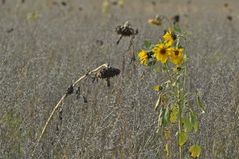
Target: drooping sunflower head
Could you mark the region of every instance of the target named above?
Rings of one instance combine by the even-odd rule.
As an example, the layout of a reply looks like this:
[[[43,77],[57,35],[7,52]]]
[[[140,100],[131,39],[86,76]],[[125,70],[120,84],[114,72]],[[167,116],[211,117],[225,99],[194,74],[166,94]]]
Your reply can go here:
[[[168,31],[167,30],[163,36],[164,42],[165,43],[170,46],[172,46],[172,45],[174,41],[175,39],[176,41],[176,36],[171,30],[170,28]]]
[[[140,61],[140,65],[141,64],[147,65],[148,63],[149,57],[148,53],[144,50],[142,50],[138,55]]]
[[[179,65],[183,63],[183,54],[184,48],[173,48],[171,52],[170,58],[173,64],[174,63],[175,65]]]
[[[171,53],[171,49],[173,48],[169,48],[168,45],[164,44],[166,43],[161,43],[159,44],[158,44],[154,47],[152,51],[153,51],[154,55],[154,56],[156,59],[157,60],[161,62],[162,64],[166,63]]]

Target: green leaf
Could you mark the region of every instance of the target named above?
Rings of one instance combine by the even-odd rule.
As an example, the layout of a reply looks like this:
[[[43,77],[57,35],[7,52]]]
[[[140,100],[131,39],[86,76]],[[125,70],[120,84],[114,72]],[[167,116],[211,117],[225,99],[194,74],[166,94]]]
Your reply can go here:
[[[162,65],[162,70],[163,72],[167,72],[169,70],[169,66],[168,68],[167,63],[163,64]]]
[[[189,117],[184,117],[183,119],[182,117],[183,128],[185,132],[190,132],[192,130],[193,126],[192,119],[191,121]]]
[[[178,144],[181,146],[183,146],[186,142],[188,138],[188,137],[187,133],[182,131],[183,132],[179,132],[178,137]]]
[[[191,155],[191,157],[195,158],[199,158],[199,157],[201,153],[201,147],[197,145],[192,145],[189,149],[189,151]]]
[[[146,49],[150,49],[151,45],[152,45],[151,41],[147,40],[144,40],[144,46]]]
[[[148,62],[148,66],[149,66],[154,69],[154,67],[157,61],[155,60],[157,59],[154,59],[150,58]]]
[[[172,124],[176,123],[178,115],[179,110],[177,106],[178,105],[173,105],[172,108],[172,110],[170,114],[170,121]]]
[[[166,125],[168,123],[169,119],[169,111],[168,107],[167,107],[164,112],[163,119],[163,125]]]
[[[197,93],[196,100],[198,106],[201,110],[204,115],[205,112],[205,107],[203,102],[200,96],[199,97],[199,93],[198,95]]]
[[[151,67],[152,68],[152,70],[154,73],[159,74],[161,72],[161,67],[159,65],[155,65],[155,67]],[[156,60],[155,60],[156,61]],[[156,63],[156,62],[155,63]]]
[[[164,126],[168,123],[169,117],[169,112],[168,108],[161,108],[160,113],[158,118],[158,122],[159,126],[165,125]]]
[[[174,24],[173,27],[173,31],[179,33],[181,33],[182,32],[180,26],[178,24]]]
[[[196,112],[193,112],[190,114],[192,123],[194,130],[195,133],[198,132],[199,128],[198,117]]]
[[[163,124],[166,125],[168,124],[169,118],[169,113],[168,106],[165,110],[163,121]]]

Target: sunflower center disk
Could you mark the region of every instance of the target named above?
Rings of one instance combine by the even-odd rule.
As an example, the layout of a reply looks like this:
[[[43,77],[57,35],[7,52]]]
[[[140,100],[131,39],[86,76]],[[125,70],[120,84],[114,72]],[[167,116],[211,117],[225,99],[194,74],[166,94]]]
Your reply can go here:
[[[166,50],[165,49],[161,49],[160,52],[162,54],[166,54]]]

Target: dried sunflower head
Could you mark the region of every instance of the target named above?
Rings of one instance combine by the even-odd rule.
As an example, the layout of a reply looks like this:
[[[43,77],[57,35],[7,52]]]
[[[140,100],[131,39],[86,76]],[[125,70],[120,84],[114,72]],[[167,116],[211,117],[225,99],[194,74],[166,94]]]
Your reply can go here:
[[[138,34],[138,30],[136,29],[135,31],[129,22],[127,21],[123,24],[125,25],[120,25],[116,27],[116,33],[123,36],[129,36]]]
[[[120,70],[116,68],[110,67],[102,69],[100,72],[97,73],[99,74],[95,75],[99,78],[103,78],[101,79],[106,78],[110,78],[116,76],[120,74]]]

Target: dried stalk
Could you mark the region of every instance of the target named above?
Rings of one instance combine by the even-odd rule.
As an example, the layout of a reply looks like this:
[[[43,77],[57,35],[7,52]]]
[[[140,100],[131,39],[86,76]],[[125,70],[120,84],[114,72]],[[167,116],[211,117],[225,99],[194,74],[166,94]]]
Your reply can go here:
[[[34,154],[36,149],[46,130],[47,126],[48,126],[50,121],[58,108],[59,108],[61,103],[63,103],[64,100],[69,94],[67,91],[61,98],[55,106],[47,120],[42,130],[40,135],[37,140],[36,145],[35,143],[34,149],[32,153],[31,157],[34,157]],[[108,64],[104,64],[91,71],[82,76],[71,85],[73,87],[77,85],[78,83],[86,78],[87,78],[87,76],[98,73],[102,68],[108,68],[109,66]]]

